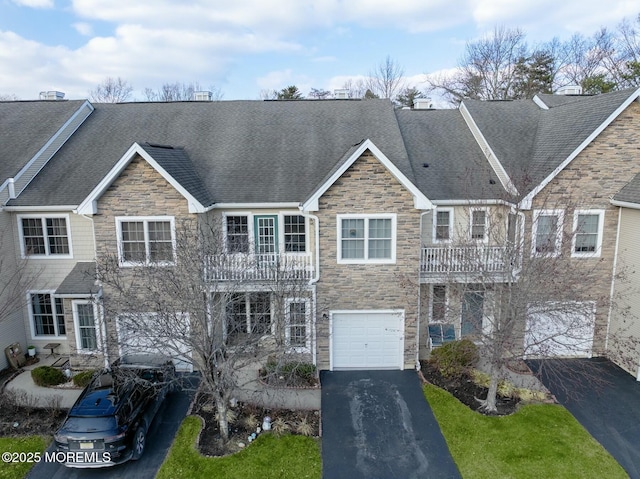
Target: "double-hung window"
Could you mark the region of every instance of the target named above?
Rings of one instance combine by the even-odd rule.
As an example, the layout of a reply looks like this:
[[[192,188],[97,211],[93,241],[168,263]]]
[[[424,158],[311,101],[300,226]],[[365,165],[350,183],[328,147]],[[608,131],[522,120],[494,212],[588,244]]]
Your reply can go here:
[[[95,309],[95,305],[89,301],[73,301],[73,311],[76,330],[76,340],[78,352],[92,352],[99,349],[99,335],[97,329],[97,322]]]
[[[286,301],[286,327],[285,334],[287,345],[298,350],[309,350],[310,346],[310,301],[302,299],[298,300],[291,299]]]
[[[55,297],[49,293],[42,293],[34,292],[29,294],[29,305],[34,337],[48,337],[65,336],[66,332],[63,303],[62,299]]]
[[[249,253],[250,242],[249,241],[249,230],[248,215],[238,215],[234,216],[225,216],[226,228],[226,249],[228,253]]]
[[[563,224],[564,212],[561,210],[538,210],[533,212],[532,239],[532,256],[543,256],[554,257],[559,255],[561,251]]]
[[[338,215],[337,220],[338,263],[395,263],[396,251],[396,214],[387,214],[385,215]]]
[[[284,245],[286,253],[304,253],[306,250],[306,231],[305,218],[300,215],[284,215]]]
[[[434,242],[446,242],[451,241],[452,237],[453,209],[438,209],[434,212],[434,233],[433,238]]]
[[[21,251],[23,257],[32,256],[39,256],[57,258],[67,258],[71,257],[71,246],[68,228],[68,216],[43,216],[19,215],[18,218],[21,241]]]
[[[471,223],[470,225],[471,239],[474,240],[486,242],[488,238],[487,234],[488,224],[487,226],[488,219],[487,214],[487,210],[483,209],[471,209]]]
[[[572,257],[599,257],[602,243],[604,216],[604,210],[576,210],[574,213],[574,233],[572,241]]]
[[[120,264],[124,266],[143,265],[167,265],[174,263],[175,234],[174,217],[117,217],[116,223]]]

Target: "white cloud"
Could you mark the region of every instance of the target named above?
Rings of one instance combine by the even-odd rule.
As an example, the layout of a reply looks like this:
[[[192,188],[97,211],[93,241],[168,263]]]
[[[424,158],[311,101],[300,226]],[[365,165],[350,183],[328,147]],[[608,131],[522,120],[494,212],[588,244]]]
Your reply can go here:
[[[73,26],[76,31],[80,34],[84,36],[90,36],[93,34],[93,30],[92,26],[88,23],[82,22],[78,22],[80,23],[74,23]]]
[[[54,8],[54,0],[12,0],[16,5],[28,7],[33,8]]]

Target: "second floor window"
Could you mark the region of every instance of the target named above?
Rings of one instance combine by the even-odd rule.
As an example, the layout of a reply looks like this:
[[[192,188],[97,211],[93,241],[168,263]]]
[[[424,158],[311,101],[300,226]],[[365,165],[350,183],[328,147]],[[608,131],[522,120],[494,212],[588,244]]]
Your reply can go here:
[[[19,219],[22,241],[21,245],[23,256],[68,256],[71,254],[69,236],[68,232],[67,217],[30,217],[21,216]]]
[[[487,214],[486,210],[471,210],[471,239],[473,240],[486,241],[487,237]]]
[[[604,210],[576,210],[574,217],[574,234],[572,248],[572,256],[577,257],[595,257],[600,256],[600,250],[602,242],[604,215]]]
[[[533,250],[532,252],[534,256],[556,256],[560,254],[562,239],[563,212],[560,210],[544,210],[542,211],[534,211],[533,230]]]
[[[451,240],[452,234],[451,236],[452,210],[437,210],[435,213],[435,228],[434,241],[447,241]]]
[[[297,215],[284,215],[284,238],[285,252],[306,252],[306,242],[305,219],[303,216]]]
[[[117,219],[119,250],[121,264],[125,265],[148,264],[163,264],[174,263],[174,228],[173,218],[167,217],[133,218],[122,217]]]
[[[249,253],[249,234],[248,217],[243,215],[244,216],[226,216],[226,247],[228,253]]]
[[[366,262],[389,263],[395,262],[395,215],[338,215],[339,244],[338,261],[344,263],[362,263]]]

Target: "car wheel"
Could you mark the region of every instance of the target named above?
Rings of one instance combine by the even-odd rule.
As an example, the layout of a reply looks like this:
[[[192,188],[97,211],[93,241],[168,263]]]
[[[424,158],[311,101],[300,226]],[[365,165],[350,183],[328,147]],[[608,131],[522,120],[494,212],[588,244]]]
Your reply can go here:
[[[145,447],[146,437],[144,428],[141,425],[136,431],[133,440],[133,446],[132,444],[133,449],[132,460],[138,460],[142,456]]]

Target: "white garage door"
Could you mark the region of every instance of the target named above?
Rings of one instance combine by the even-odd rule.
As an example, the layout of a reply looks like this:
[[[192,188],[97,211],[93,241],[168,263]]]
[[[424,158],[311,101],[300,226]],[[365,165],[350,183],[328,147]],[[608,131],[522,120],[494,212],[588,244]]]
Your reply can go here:
[[[181,325],[175,325],[176,331],[162,331],[157,322],[154,314],[123,316],[117,318],[117,327],[120,355],[145,353],[154,354],[162,354],[171,357],[178,371],[193,371],[193,366],[190,357],[189,347],[175,338],[183,335],[189,330],[188,315],[184,315],[185,323]]]
[[[331,368],[335,370],[346,369],[403,369],[404,333],[404,316],[402,311],[349,311],[332,313],[331,362]]]
[[[595,305],[591,302],[580,303],[576,302],[567,302],[565,303],[547,303],[530,307],[529,309],[525,334],[525,345],[527,357],[590,357],[592,353],[595,323]]]

